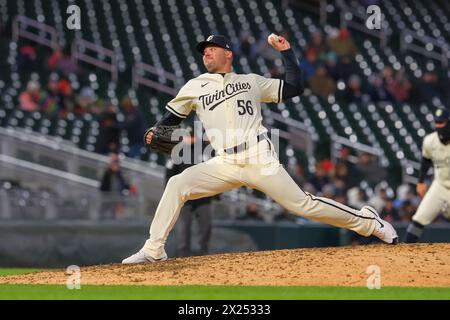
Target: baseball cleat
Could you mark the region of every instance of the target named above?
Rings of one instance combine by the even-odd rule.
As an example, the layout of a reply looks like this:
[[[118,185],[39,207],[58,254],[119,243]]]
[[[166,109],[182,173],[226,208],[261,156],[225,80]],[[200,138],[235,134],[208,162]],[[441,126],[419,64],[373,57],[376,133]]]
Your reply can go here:
[[[386,243],[391,244],[398,244],[398,236],[396,231],[390,223],[382,219],[381,219],[379,215],[375,209],[369,206],[364,206],[361,210],[370,215],[370,214],[375,218],[376,222],[376,226],[372,234],[374,236],[375,236]]]
[[[141,249],[140,251],[123,260],[121,264],[128,264],[147,263],[154,263],[154,262],[167,260],[167,255],[166,255],[159,259],[156,259],[152,257],[147,254]]]

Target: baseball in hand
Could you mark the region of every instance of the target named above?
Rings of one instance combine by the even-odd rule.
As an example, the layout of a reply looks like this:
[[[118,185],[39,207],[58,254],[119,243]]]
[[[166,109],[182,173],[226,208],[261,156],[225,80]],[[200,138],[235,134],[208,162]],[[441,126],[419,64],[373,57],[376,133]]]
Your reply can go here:
[[[270,45],[275,49],[280,52],[286,50],[290,48],[290,44],[289,43],[283,36],[279,36],[273,33],[269,35],[267,40],[269,44]]]
[[[275,35],[277,34],[272,33],[268,36],[268,40],[267,38],[269,44],[272,45],[276,42],[274,41],[279,41],[279,39],[280,41],[279,36]]]

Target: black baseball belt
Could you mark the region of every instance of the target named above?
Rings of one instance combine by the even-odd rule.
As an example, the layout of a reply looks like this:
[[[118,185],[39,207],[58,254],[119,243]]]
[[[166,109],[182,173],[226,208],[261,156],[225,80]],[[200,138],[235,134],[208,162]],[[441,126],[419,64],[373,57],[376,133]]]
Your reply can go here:
[[[250,142],[245,141],[245,142],[242,143],[236,146],[230,148],[224,149],[224,152],[228,154],[235,154],[245,150],[249,147],[250,147]],[[257,137],[257,143],[265,139],[268,139],[267,132],[266,132],[259,134]],[[269,143],[269,148],[271,148],[270,141]]]

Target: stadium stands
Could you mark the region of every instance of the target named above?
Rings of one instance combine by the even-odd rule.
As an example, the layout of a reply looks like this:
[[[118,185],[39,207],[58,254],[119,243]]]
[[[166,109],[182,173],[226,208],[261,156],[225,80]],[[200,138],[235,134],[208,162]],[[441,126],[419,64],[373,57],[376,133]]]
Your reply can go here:
[[[202,61],[195,49],[195,44],[209,34],[218,33],[227,35],[235,43],[237,55],[235,67],[237,72],[253,72],[270,76],[277,70],[282,72],[281,58],[264,54],[265,39],[270,32],[286,33],[304,60],[313,34],[319,30],[328,38],[340,24],[341,13],[348,8],[365,15],[365,7],[358,1],[329,2],[326,7],[328,22],[322,25],[319,15],[308,13],[297,6],[296,1],[285,1],[191,0],[113,0],[85,0],[77,2],[83,14],[83,25],[80,31],[67,30],[65,26],[65,11],[70,2],[54,0],[14,1],[0,0],[0,15],[3,21],[0,45],[0,127],[19,127],[69,140],[79,147],[94,152],[101,124],[100,114],[69,112],[63,116],[39,111],[25,111],[17,107],[20,93],[25,90],[29,80],[37,80],[44,87],[52,72],[46,64],[53,50],[43,46],[37,46],[36,68],[31,72],[22,72],[16,65],[21,48],[29,43],[20,38],[18,44],[11,39],[14,17],[22,15],[55,28],[60,47],[69,47],[73,41],[83,39],[114,51],[120,76],[117,82],[112,81],[108,73],[83,64],[82,71],[68,76],[74,90],[79,93],[83,87],[91,88],[96,96],[117,106],[121,97],[127,95],[136,100],[149,125],[161,118],[165,104],[171,97],[167,94],[144,88],[133,88],[131,84],[131,71],[135,63],[143,62],[176,75],[182,83],[202,73]],[[360,143],[378,150],[381,164],[396,173],[388,177],[393,187],[400,183],[405,175],[416,176],[422,138],[431,130],[432,110],[448,103],[446,92],[429,100],[418,99],[414,94],[426,73],[436,73],[442,79],[447,78],[450,74],[439,66],[445,62],[445,57],[440,61],[403,48],[399,45],[403,36],[406,43],[412,43],[418,39],[403,34],[403,30],[409,30],[419,37],[428,36],[436,41],[435,49],[424,46],[426,52],[447,48],[450,37],[450,5],[445,1],[387,0],[379,3],[386,19],[384,26],[388,36],[386,45],[380,45],[377,39],[350,28],[350,33],[358,51],[351,60],[352,69],[361,80],[363,88],[369,88],[374,76],[389,70],[413,87],[406,90],[407,98],[378,101],[368,98],[349,102],[344,97],[350,84],[345,80],[337,79],[336,93],[325,98],[318,96],[308,89],[303,97],[284,102],[270,109],[286,119],[293,119],[303,123],[316,146],[315,156],[328,157],[335,138],[340,137],[354,143]],[[297,164],[299,155],[288,142],[282,140],[281,159],[288,164]],[[164,165],[165,159],[157,154],[143,154],[142,159]],[[248,41],[253,51],[244,54],[239,42],[245,33],[249,34]],[[122,132],[121,151],[128,152],[128,140]],[[313,172],[314,160],[309,159],[308,171]],[[124,115],[120,110],[117,116],[120,121]],[[270,123],[274,121],[270,115],[265,120]]]

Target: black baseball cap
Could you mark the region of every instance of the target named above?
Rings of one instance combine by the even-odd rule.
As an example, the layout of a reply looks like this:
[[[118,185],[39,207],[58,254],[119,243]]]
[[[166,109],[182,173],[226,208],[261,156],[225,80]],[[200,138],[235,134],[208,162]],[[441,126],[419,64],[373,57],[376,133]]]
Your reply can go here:
[[[203,55],[204,50],[207,45],[211,44],[224,48],[224,49],[232,51],[232,45],[231,43],[225,36],[221,35],[210,35],[206,40],[199,43],[198,43],[196,47],[198,52],[199,52]]]
[[[450,114],[448,110],[447,109],[439,108],[435,111],[434,116],[434,121],[438,123],[447,122],[445,121],[450,121]]]

